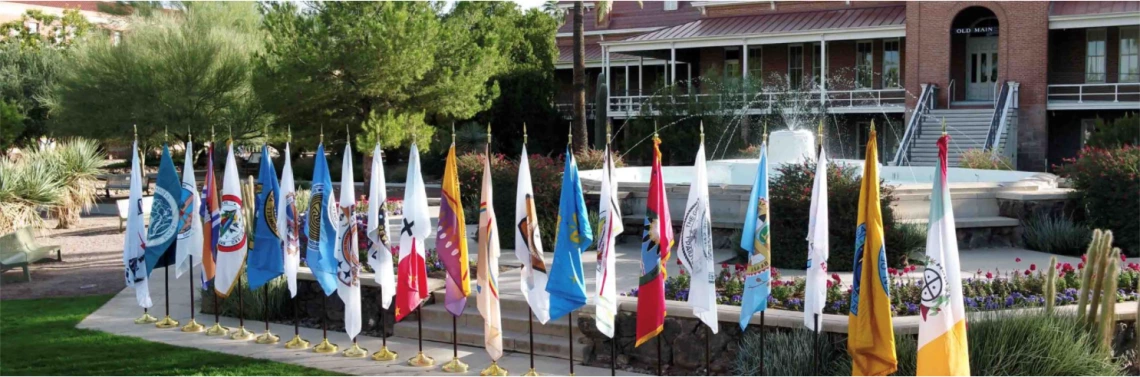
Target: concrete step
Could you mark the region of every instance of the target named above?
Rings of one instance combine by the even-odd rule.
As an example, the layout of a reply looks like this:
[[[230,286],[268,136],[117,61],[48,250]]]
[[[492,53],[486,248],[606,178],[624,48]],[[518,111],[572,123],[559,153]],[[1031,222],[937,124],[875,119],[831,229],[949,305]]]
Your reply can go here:
[[[459,326],[454,334],[450,321],[424,321],[422,333],[425,340],[449,343],[455,339],[460,344],[478,347],[483,347],[484,341],[484,329],[481,322],[477,325]],[[539,334],[537,325],[534,337],[534,351],[536,355],[555,357],[565,359],[570,352],[570,341],[565,335],[559,336],[544,334]],[[503,347],[505,351],[528,353],[531,345],[529,333],[503,329]],[[417,339],[418,333],[418,321],[403,321],[395,325],[394,330],[395,336],[413,339]],[[584,345],[576,344],[573,350],[573,356],[575,360],[583,360],[583,353]],[[559,321],[566,322],[564,317]],[[581,335],[576,333],[575,337]]]
[[[990,216],[986,217],[978,217],[956,218],[955,223],[956,229],[986,228],[1016,227],[1020,224],[1019,219],[999,216]],[[909,218],[898,220],[902,222],[925,225],[929,223],[929,218]]]
[[[525,309],[520,312],[512,310],[502,309],[501,313],[503,330],[527,333],[529,329],[528,317],[530,313]],[[475,300],[471,297],[462,315],[456,318],[458,326],[462,328],[468,327],[482,329],[484,321],[477,308]],[[450,323],[453,317],[441,303],[422,307],[425,323],[445,324]],[[570,325],[565,319],[558,321],[551,321],[544,325],[535,320],[534,325],[535,335],[540,334],[565,337],[570,329]],[[573,330],[577,332],[576,325]],[[442,303],[442,301],[435,302]]]

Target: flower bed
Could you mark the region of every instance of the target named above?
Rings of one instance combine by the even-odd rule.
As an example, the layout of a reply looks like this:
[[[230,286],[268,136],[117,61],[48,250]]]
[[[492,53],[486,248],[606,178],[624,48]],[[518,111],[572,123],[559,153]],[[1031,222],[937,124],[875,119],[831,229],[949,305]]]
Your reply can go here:
[[[1025,269],[984,271],[979,270],[971,277],[963,279],[964,300],[968,311],[983,311],[1044,306],[1044,292],[1045,272],[1032,263]],[[919,315],[922,280],[906,274],[917,270],[918,266],[910,265],[897,269],[889,268],[892,312],[897,316]],[[802,311],[803,307],[804,277],[781,279],[779,270],[773,268],[769,308]],[[722,264],[716,282],[718,304],[740,306],[742,297],[744,265]],[[1058,263],[1057,295],[1054,299],[1057,305],[1076,304],[1080,285],[1080,272],[1085,264]],[[850,307],[850,288],[844,285],[838,274],[833,274],[827,284],[827,303],[824,312],[831,314],[847,314]],[[1140,296],[1135,287],[1140,277],[1140,263],[1129,263],[1126,259],[1119,276],[1117,298],[1118,302],[1137,300]],[[682,268],[680,274],[666,279],[666,300],[687,301],[690,275]],[[639,291],[635,288],[622,296],[636,297]]]

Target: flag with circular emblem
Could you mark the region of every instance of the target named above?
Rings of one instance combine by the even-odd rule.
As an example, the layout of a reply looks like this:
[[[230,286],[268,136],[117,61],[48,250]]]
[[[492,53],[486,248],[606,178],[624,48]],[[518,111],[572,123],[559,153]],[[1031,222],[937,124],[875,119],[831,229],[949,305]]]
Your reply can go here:
[[[361,264],[359,258],[359,242],[355,208],[355,187],[353,173],[351,143],[346,143],[345,150],[343,155],[341,183],[339,194],[336,228],[335,253],[337,264],[337,279],[338,285],[337,292],[345,306],[344,313],[345,330],[351,340],[360,332],[362,324],[360,282]]]
[[[280,193],[277,208],[277,234],[281,237],[283,253],[283,271],[286,277],[288,288],[292,297],[296,297],[297,291],[297,273],[300,263],[300,246],[299,242],[300,232],[300,219],[297,206],[294,178],[291,162],[290,146],[286,143],[283,166],[279,187]]]
[[[430,221],[426,194],[420,168],[418,147],[414,143],[410,151],[404,197],[404,217],[401,223],[397,281],[396,286],[396,302],[395,317],[398,322],[414,311],[429,295],[427,286],[426,253],[424,242],[430,231]]]
[[[168,145],[164,145],[159,168],[147,236],[146,249],[146,269],[148,277],[154,268],[169,266],[174,263],[176,251],[176,236],[182,226],[182,217],[179,210],[181,206],[182,188],[176,169],[171,158]]]
[[[145,308],[151,307],[153,303],[149,293],[148,279],[145,268],[146,229],[144,221],[142,186],[142,178],[138,154],[138,141],[134,140],[132,147],[132,162],[130,176],[130,186],[128,214],[124,243],[124,250],[123,255],[125,284],[134,289],[138,305]]]
[[[188,141],[185,145],[186,149],[184,165],[182,172],[181,194],[179,212],[181,219],[181,224],[177,237],[175,263],[175,277],[179,277],[192,268],[202,262],[203,240],[203,226],[198,209],[200,201],[199,193],[196,186],[195,174],[193,168],[193,143]]]
[[[256,194],[254,239],[249,256],[249,267],[247,272],[250,290],[255,290],[284,273],[284,255],[278,228],[277,206],[279,190],[275,167],[269,155],[268,145],[263,145],[261,152],[261,157]]]
[[[235,286],[245,267],[247,252],[247,234],[244,215],[244,203],[241,194],[241,184],[235,161],[232,142],[228,146],[226,166],[224,170],[222,194],[220,207],[221,215],[221,222],[218,243],[218,255],[215,276],[215,291],[221,297],[228,297]]]
[[[323,144],[320,144],[315,154],[315,161],[308,204],[306,224],[304,228],[307,233],[308,238],[305,257],[306,263],[327,297],[338,289],[336,280],[337,262],[334,253],[334,240],[336,232],[332,219],[336,212],[335,200],[333,200],[332,185]]]

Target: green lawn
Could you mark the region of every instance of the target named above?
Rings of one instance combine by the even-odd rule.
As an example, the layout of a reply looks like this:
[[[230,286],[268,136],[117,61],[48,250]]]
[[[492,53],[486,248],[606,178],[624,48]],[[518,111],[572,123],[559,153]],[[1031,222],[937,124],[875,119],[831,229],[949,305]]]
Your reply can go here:
[[[119,336],[103,332],[76,328],[79,322],[110,299],[110,295],[29,300],[7,300],[0,302],[0,375],[329,375],[334,373],[316,369],[146,341],[138,338]]]

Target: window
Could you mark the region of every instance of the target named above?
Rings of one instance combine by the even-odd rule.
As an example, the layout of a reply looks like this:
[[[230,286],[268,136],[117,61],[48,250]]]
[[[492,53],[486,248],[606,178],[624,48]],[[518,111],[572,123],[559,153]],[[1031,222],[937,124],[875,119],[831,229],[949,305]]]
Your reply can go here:
[[[873,87],[873,49],[871,41],[859,41],[856,47],[856,68],[855,72],[856,76],[855,84],[857,89],[868,89]]]
[[[802,88],[803,83],[803,78],[804,74],[803,69],[803,46],[799,44],[789,45],[788,56],[788,73],[789,87],[794,90]]]
[[[741,60],[741,51],[739,47],[725,47],[724,64],[724,73],[726,80],[740,79],[742,73]]]
[[[748,75],[752,83],[753,82],[762,85],[764,77],[763,70],[763,55],[761,47],[752,47],[748,49],[748,60],[747,58],[748,66]]]
[[[25,22],[25,25],[27,29],[30,34],[36,34],[40,33],[40,26],[39,22],[33,20],[29,20]]]
[[[664,6],[664,10],[669,11],[677,10],[678,8],[678,1],[665,1],[663,2]]]
[[[882,72],[884,81],[883,86],[886,88],[896,88],[901,87],[900,60],[900,42],[897,38],[893,40],[885,40],[883,43],[883,63]]]
[[[1105,81],[1106,39],[1106,29],[1102,28],[1087,29],[1086,36],[1086,66],[1085,71],[1087,83],[1102,83]]]
[[[1119,78],[1119,82],[1140,82],[1140,58],[1138,58],[1138,39],[1140,39],[1140,27],[1135,26],[1129,27],[1120,27],[1120,41]]]
[[[611,92],[610,90],[611,95],[620,96],[628,95],[626,85],[626,77],[625,73],[624,68],[620,67],[613,67],[611,70],[612,79]]]
[[[822,77],[821,67],[822,60],[822,56],[821,45],[818,43],[814,43],[812,49],[812,81],[814,85],[818,88]]]

